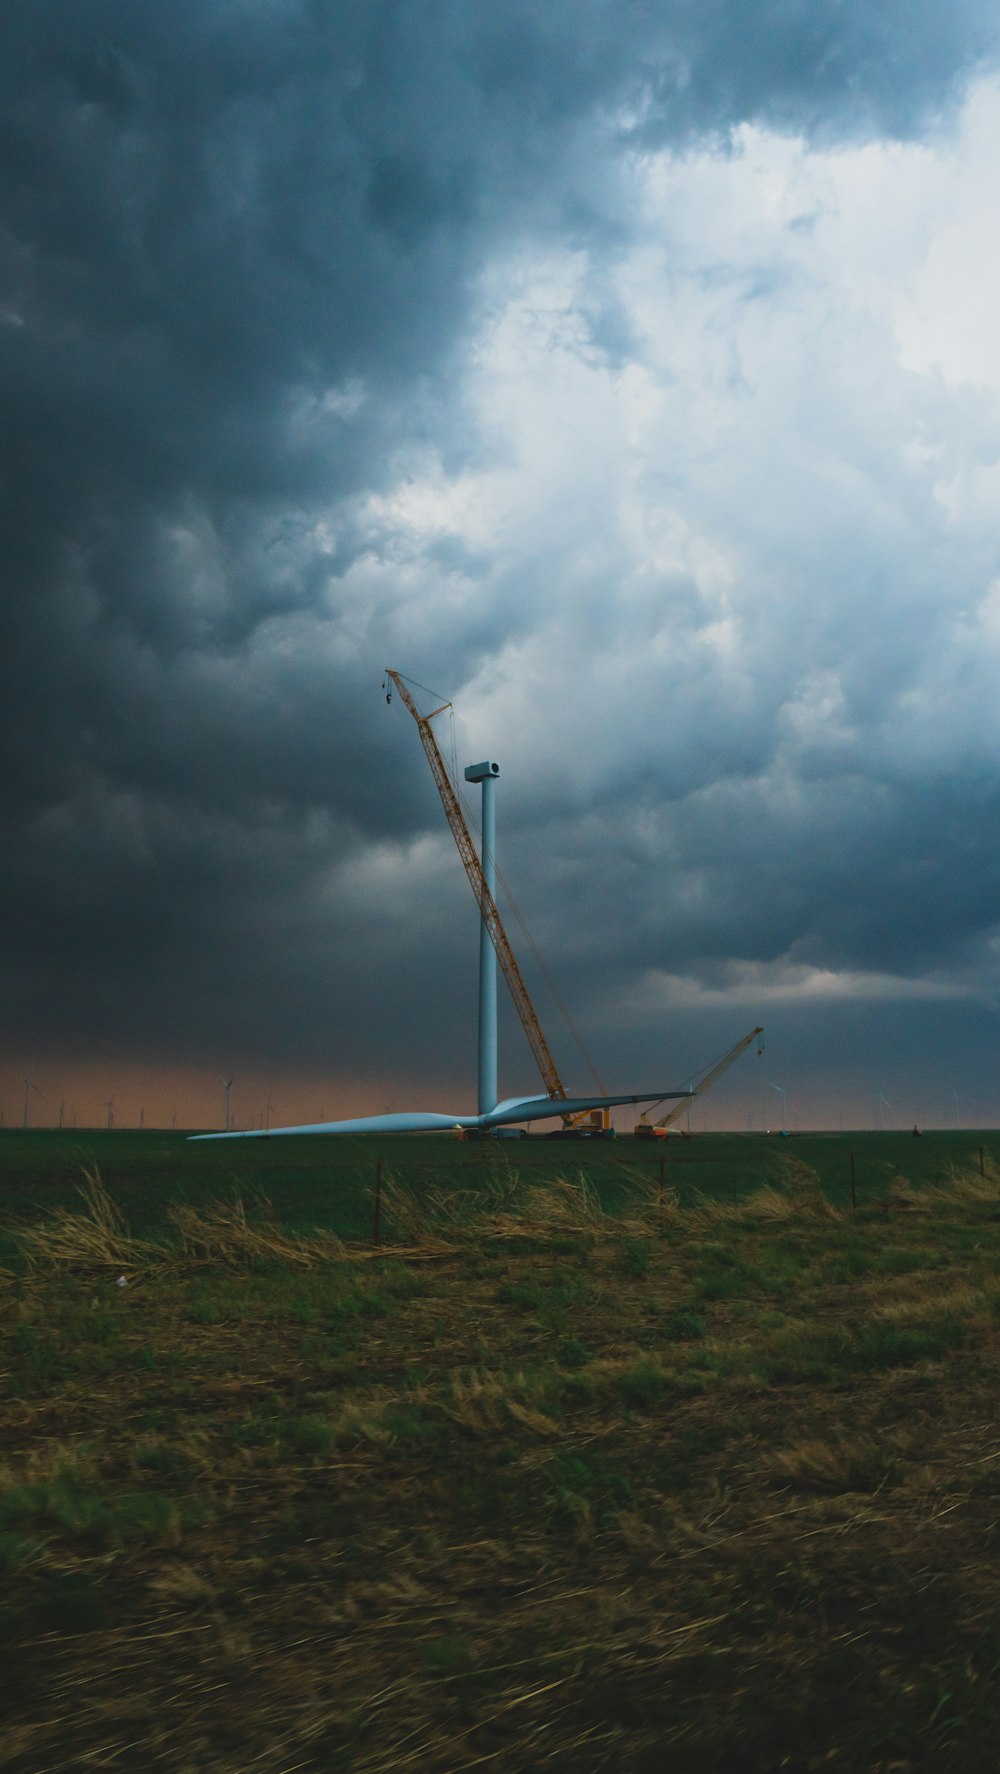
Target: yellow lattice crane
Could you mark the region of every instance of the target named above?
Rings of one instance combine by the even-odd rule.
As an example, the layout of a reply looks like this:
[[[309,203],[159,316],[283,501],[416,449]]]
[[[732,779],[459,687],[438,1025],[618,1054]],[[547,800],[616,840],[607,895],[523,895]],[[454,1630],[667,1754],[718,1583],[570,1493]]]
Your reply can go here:
[[[446,701],[426,716],[420,713],[403,678],[396,671],[387,669],[386,673],[415,722],[450,827],[477,903],[547,1093],[553,1099],[567,1098],[567,1093],[533,1005],[494,897],[488,884],[449,772],[430,723],[452,705]]]
[[[759,1038],[763,1033],[763,1026],[756,1026],[692,1086],[690,1094],[672,1107],[663,1117],[654,1123],[649,1123],[648,1112],[643,1114],[634,1129],[636,1135],[649,1138],[665,1137],[669,1128],[691,1105],[694,1100],[711,1086],[740,1056],[755,1038]]]

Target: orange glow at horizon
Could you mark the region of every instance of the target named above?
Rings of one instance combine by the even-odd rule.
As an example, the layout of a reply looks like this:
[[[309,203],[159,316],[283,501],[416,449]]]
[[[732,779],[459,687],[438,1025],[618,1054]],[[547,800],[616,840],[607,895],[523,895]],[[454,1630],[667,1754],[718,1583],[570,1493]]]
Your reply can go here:
[[[39,1059],[34,1067],[28,1107],[29,1128],[107,1128],[110,1102],[113,1127],[219,1131],[225,1126],[225,1093],[221,1077],[203,1067],[137,1062]],[[384,1079],[325,1074],[315,1071],[248,1068],[241,1072],[233,1068],[232,1102],[233,1129],[306,1123],[425,1106],[429,1091],[457,1114],[475,1090],[443,1087],[416,1080],[405,1087]],[[0,1111],[4,1128],[21,1128],[24,1117],[25,1080],[31,1068],[6,1059],[0,1063]]]
[[[28,1109],[28,1128],[56,1128],[75,1129],[107,1129],[109,1101],[115,1129],[221,1131],[225,1124],[225,1095],[221,1077],[204,1066],[40,1057],[35,1065]],[[449,1083],[417,1073],[406,1080],[306,1070],[233,1066],[232,1102],[233,1130],[288,1126],[396,1111],[433,1109],[448,1113],[475,1112],[475,1080]],[[778,1133],[782,1124],[782,1107],[763,1072],[752,1068],[725,1080],[693,1106],[677,1123],[677,1131]],[[787,1125],[791,1131],[873,1129],[878,1123],[870,1093],[840,1085],[828,1076],[813,1076],[787,1088]],[[885,1127],[950,1127],[965,1123],[914,1088],[909,1094],[894,1093],[895,1114]],[[0,1126],[19,1130],[23,1124],[26,1068],[24,1060],[0,1060]],[[621,1108],[612,1116],[619,1132],[630,1131],[640,1112]],[[994,1115],[968,1124],[994,1125]]]

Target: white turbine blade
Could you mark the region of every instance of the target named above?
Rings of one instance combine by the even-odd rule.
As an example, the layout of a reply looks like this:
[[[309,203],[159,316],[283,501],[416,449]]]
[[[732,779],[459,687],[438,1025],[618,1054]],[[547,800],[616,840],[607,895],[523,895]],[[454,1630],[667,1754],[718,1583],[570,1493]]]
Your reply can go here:
[[[556,1118],[586,1110],[684,1097],[689,1093],[655,1090],[642,1093],[567,1099],[544,1097],[508,1099],[486,1116],[429,1112],[403,1112],[282,1128],[252,1130],[222,1134],[212,1133],[188,1137],[193,1140],[241,1139],[295,1135],[446,1132],[458,1127],[464,1130],[497,1126],[523,1121]]]
[[[187,1137],[193,1141],[256,1138],[270,1138],[285,1135],[399,1133],[452,1130],[457,1126],[467,1129],[479,1126],[479,1117],[472,1115],[452,1115],[430,1112],[415,1112],[355,1118],[348,1120],[225,1133],[211,1133]]]
[[[640,1093],[567,1098],[543,1097],[509,1099],[497,1105],[494,1110],[480,1118],[481,1126],[488,1127],[506,1125],[516,1122],[551,1119],[590,1110],[670,1099],[686,1098],[690,1093],[685,1091],[666,1091],[658,1089]]]

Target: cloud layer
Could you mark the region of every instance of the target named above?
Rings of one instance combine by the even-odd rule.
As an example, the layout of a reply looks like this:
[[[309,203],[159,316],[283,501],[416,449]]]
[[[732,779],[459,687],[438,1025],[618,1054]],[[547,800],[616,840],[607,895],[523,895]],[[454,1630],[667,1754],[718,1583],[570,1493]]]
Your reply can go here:
[[[388,1094],[465,1080],[473,1018],[475,919],[415,736],[377,689],[386,662],[455,698],[457,756],[500,756],[502,858],[525,915],[609,1082],[707,1057],[765,1011],[816,1088],[858,1055],[886,1076],[935,1074],[938,1027],[988,1110],[997,985],[997,714],[1000,363],[993,324],[998,268],[992,194],[1000,125],[994,14],[983,5],[562,6],[181,4],[165,14],[92,0],[72,11],[41,3],[10,24],[0,83],[0,439],[7,631],[1,662],[7,857],[0,884],[7,1053],[299,1066],[341,1081],[386,1076]],[[509,1087],[532,1087],[530,1064],[510,1037]]]

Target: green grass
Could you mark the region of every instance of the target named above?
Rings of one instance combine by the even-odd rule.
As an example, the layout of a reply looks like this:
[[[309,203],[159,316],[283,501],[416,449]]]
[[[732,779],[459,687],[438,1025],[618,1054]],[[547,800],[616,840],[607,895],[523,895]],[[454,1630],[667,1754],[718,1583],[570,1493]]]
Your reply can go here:
[[[587,1177],[610,1209],[618,1208],[635,1177],[655,1184],[664,1147],[624,1136],[613,1142],[554,1142],[533,1139],[500,1146],[433,1136],[261,1139],[192,1145],[183,1134],[90,1131],[69,1133],[0,1130],[0,1184],[3,1192],[0,1261],[9,1261],[9,1230],[20,1218],[32,1219],[54,1207],[71,1205],[83,1170],[98,1170],[139,1237],[163,1232],[169,1207],[180,1200],[199,1205],[238,1189],[249,1202],[255,1190],[279,1207],[282,1226],[300,1234],[326,1227],[346,1237],[366,1236],[372,1225],[372,1188],[377,1158],[419,1192],[431,1186],[461,1193],[489,1189],[500,1199],[511,1172],[528,1182],[558,1174]],[[809,1167],[835,1202],[846,1202],[849,1190],[849,1152],[854,1151],[861,1202],[881,1197],[899,1172],[919,1186],[945,1183],[953,1169],[976,1166],[980,1146],[1000,1152],[1000,1138],[992,1133],[927,1133],[919,1140],[897,1133],[778,1137],[713,1135],[667,1141],[665,1160],[668,1186],[688,1206],[700,1195],[736,1199],[782,1179],[790,1160]]]
[[[668,1160],[683,1176],[660,1207],[655,1163],[627,1143],[590,1152],[540,1144],[503,1160],[444,1142],[399,1142],[396,1171],[411,1193],[387,1200],[386,1247],[374,1254],[367,1236],[371,1153],[325,1148],[284,1172],[273,1151],[240,1179],[248,1215],[211,1209],[234,1190],[212,1147],[185,1170],[184,1149],[153,1135],[90,1152],[128,1226],[93,1193],[88,1210],[56,1148],[39,1135],[0,1140],[0,1163],[18,1159],[1,1221],[11,1255],[0,1283],[0,1643],[9,1673],[4,1768],[123,1766],[376,1771],[387,1767],[751,1771],[991,1770],[1000,1720],[1000,1586],[994,1557],[1000,1458],[994,1411],[1000,1351],[1000,1181],[978,1181],[977,1140],[869,1146],[860,1208],[849,1211],[839,1142],[691,1141]],[[149,1239],[118,1288],[119,1266],[100,1256],[99,1231]],[[205,1237],[183,1245],[169,1210],[179,1199],[204,1212]],[[58,1207],[83,1216],[63,1222],[60,1261],[46,1260],[44,1233]],[[18,1234],[42,1230],[32,1252]]]

